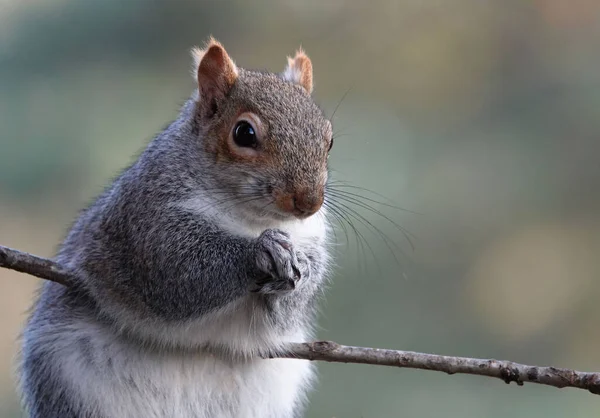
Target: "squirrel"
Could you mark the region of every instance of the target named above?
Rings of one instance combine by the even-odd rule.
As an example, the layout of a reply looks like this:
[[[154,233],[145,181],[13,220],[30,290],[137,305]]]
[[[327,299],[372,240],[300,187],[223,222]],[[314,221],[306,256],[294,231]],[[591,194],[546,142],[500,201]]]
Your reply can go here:
[[[313,63],[300,47],[281,73],[240,69],[218,41],[211,37],[202,48],[192,48],[194,78],[198,84],[174,121],[151,140],[132,163],[76,218],[54,259],[74,272],[78,283],[69,288],[53,283],[43,284],[23,332],[19,377],[24,410],[30,418],[288,418],[302,416],[315,373],[309,360],[266,358],[284,350],[287,343],[311,339],[318,301],[326,285],[330,264],[325,197],[328,175],[328,157],[333,143],[331,123],[313,99]]]

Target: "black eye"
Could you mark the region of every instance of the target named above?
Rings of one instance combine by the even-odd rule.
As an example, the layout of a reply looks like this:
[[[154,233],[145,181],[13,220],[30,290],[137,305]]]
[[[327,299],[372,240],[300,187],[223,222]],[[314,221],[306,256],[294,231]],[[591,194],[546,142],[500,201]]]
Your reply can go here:
[[[238,146],[243,147],[256,147],[257,143],[257,139],[255,131],[251,124],[245,121],[239,121],[235,126],[233,132],[233,137],[234,141]]]
[[[329,148],[328,147],[328,152],[332,149],[334,141],[334,140],[333,136],[330,141]]]

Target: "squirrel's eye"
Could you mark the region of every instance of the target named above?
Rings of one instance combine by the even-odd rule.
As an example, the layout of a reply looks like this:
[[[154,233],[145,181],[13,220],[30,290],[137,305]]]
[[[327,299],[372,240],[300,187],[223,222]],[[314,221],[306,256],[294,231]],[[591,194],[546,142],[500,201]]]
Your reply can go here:
[[[328,152],[331,151],[331,150],[333,146],[334,140],[333,136],[330,141],[329,148],[328,147]]]
[[[233,137],[234,141],[238,146],[243,147],[255,147],[257,144],[257,140],[255,131],[252,125],[245,121],[239,121],[235,126],[233,132]]]

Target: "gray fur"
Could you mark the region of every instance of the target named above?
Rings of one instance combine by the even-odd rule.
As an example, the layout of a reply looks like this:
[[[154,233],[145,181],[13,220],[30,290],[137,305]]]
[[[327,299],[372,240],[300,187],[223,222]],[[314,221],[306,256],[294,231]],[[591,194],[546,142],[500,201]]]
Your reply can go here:
[[[196,417],[287,418],[300,415],[311,376],[310,366],[299,360],[263,360],[259,357],[282,348],[286,341],[310,337],[317,299],[328,264],[324,225],[315,223],[321,212],[303,222],[261,209],[269,205],[269,190],[294,188],[301,184],[312,188],[326,176],[327,141],[324,115],[304,90],[274,74],[242,70],[227,97],[213,104],[217,112],[207,117],[196,92],[182,108],[180,116],[148,145],[141,155],[76,219],[55,260],[73,269],[80,279],[77,288],[67,289],[53,283],[45,283],[23,335],[21,382],[24,404],[30,418],[151,418]],[[220,162],[207,146],[218,139],[218,131],[242,108],[256,113],[268,126],[268,144],[274,163],[263,167]],[[315,236],[303,232],[308,224],[317,226]],[[244,199],[244,193],[251,191],[254,200]]]

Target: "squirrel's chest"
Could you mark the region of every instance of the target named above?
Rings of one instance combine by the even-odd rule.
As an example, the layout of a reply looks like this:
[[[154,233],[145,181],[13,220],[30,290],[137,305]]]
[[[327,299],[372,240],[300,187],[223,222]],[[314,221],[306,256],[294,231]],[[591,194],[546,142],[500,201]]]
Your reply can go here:
[[[323,208],[318,213],[306,219],[277,223],[270,225],[250,224],[243,219],[226,216],[222,216],[219,220],[220,226],[232,234],[256,238],[266,229],[279,229],[290,234],[291,239],[296,245],[305,246],[319,246],[323,244],[326,238],[329,228],[325,220],[325,212]]]
[[[96,397],[104,416],[111,417],[150,418],[283,418],[292,417],[309,383],[312,374],[311,365],[304,361],[285,359],[259,360],[235,364],[225,363],[213,357],[196,355],[192,357],[172,356],[157,358],[145,356],[131,358],[114,371],[114,375],[106,375],[101,384],[102,390],[96,385],[93,394],[86,394]]]

